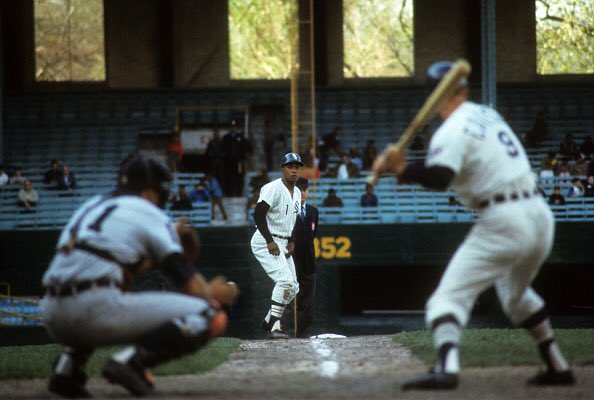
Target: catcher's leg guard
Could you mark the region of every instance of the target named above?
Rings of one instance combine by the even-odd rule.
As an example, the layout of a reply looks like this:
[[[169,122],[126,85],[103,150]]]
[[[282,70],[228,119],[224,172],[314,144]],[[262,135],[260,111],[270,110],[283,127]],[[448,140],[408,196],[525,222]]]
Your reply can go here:
[[[47,387],[49,391],[63,397],[72,398],[86,398],[91,397],[90,393],[84,387],[88,378],[84,371],[84,367],[89,358],[93,350],[85,349],[73,349],[67,348],[64,352],[60,354],[53,364],[53,372]]]

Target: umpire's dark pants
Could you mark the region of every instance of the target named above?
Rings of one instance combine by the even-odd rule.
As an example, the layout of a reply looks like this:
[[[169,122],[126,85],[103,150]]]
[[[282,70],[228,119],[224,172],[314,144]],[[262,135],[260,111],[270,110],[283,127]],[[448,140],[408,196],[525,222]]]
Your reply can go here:
[[[296,338],[308,338],[310,335],[310,330],[314,320],[315,312],[315,297],[316,273],[312,273],[298,278],[299,287],[299,291],[296,296],[297,306],[297,329],[294,328],[294,303],[291,303],[285,310],[281,323],[284,329],[290,333],[295,335]]]

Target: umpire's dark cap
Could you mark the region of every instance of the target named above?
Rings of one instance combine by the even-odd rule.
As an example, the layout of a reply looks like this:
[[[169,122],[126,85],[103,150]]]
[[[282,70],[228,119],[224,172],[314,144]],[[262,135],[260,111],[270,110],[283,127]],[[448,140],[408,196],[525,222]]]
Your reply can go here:
[[[289,164],[299,164],[300,166],[304,166],[304,165],[299,154],[290,152],[284,155],[281,165],[281,167],[283,167]]]
[[[301,190],[305,190],[309,188],[308,179],[300,177],[297,181],[296,184],[297,187]]]
[[[426,72],[426,86],[431,90],[433,90],[452,67],[454,63],[450,61],[437,61],[429,66]],[[466,77],[460,80],[459,86],[467,86],[468,82],[467,83]]]

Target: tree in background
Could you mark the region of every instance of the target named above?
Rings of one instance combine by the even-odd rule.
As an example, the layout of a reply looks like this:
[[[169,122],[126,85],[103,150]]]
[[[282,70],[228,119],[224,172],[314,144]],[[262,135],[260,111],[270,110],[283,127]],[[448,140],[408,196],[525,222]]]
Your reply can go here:
[[[37,81],[100,81],[105,80],[103,0],[35,0],[34,5],[35,35],[35,75]]]
[[[373,77],[402,77],[411,76],[414,70],[413,45],[413,0],[343,0],[344,65],[343,70],[344,76],[348,78]]]
[[[542,75],[551,74],[579,74],[594,73],[594,1],[590,0],[536,0],[536,7],[537,66],[537,73]]]
[[[297,22],[296,15],[297,7],[296,0],[229,0],[229,23],[231,79],[289,79],[292,66],[291,60],[293,47],[297,39]]]

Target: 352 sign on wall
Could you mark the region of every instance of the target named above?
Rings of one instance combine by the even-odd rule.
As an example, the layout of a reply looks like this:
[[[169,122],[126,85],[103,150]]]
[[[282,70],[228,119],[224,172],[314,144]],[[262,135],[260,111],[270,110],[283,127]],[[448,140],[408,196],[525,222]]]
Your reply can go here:
[[[318,238],[316,237],[314,240],[315,258],[331,259],[340,259],[351,258],[351,240],[349,237],[341,236],[337,237],[326,236]]]

